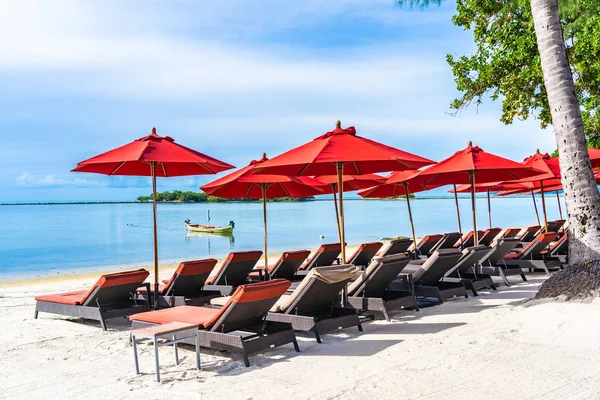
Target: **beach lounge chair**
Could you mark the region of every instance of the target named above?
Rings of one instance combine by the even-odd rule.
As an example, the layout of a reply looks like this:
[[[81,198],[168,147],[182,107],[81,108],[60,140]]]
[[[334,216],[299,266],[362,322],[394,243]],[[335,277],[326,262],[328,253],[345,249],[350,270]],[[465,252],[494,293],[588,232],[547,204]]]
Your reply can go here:
[[[463,248],[472,247],[475,245],[474,242],[474,232],[470,231],[461,238],[455,243],[453,247],[456,248]],[[479,237],[483,236],[484,232],[478,230],[478,237]]]
[[[536,269],[540,269],[545,271],[547,275],[550,275],[549,269],[559,269],[562,267],[562,263],[558,260],[549,259],[548,257],[544,258],[542,251],[548,247],[553,240],[555,240],[558,234],[555,231],[538,235],[535,240],[531,242],[525,247],[517,252],[512,252],[506,255],[503,260],[504,265],[508,268],[517,268],[521,269],[525,268],[532,272]]]
[[[479,238],[478,245],[488,246],[492,245],[491,244],[494,240],[500,234],[501,230],[500,228],[490,228],[483,232],[483,233]]]
[[[312,268],[291,294],[283,295],[267,315],[267,320],[290,323],[295,330],[314,333],[317,342],[321,343],[321,335],[333,331],[349,327],[356,326],[360,332],[362,328],[357,311],[353,308],[347,308],[339,306],[339,295],[343,288],[356,276],[359,271],[358,267],[348,264],[332,266]]]
[[[375,257],[368,267],[361,274],[356,280],[349,285],[348,290],[348,300],[350,305],[359,310],[382,312],[385,319],[390,321],[388,313],[393,310],[413,308],[418,309],[416,298],[411,285],[405,290],[391,290],[390,286],[410,261],[410,258],[403,254],[396,254],[383,257]]]
[[[385,244],[382,248],[376,255],[380,257],[390,256],[390,255],[407,253],[410,247],[413,243],[412,239],[405,238],[403,239],[394,239]]]
[[[563,263],[566,263],[568,259],[568,235],[566,232],[560,239],[550,246],[550,248],[542,251],[543,256],[558,259]]]
[[[358,266],[365,266],[369,264],[373,258],[383,245],[381,242],[368,242],[360,245],[353,255],[349,256],[347,263]]]
[[[282,323],[265,321],[265,317],[269,309],[276,303],[279,298],[290,287],[290,282],[282,279],[277,279],[268,281],[251,284],[240,285],[221,308],[182,306],[131,315],[132,329],[140,328],[145,326],[175,322],[194,324],[198,325],[200,346],[221,350],[237,351],[242,353],[245,365],[249,366],[249,354],[290,343],[294,345],[295,350],[299,351],[294,331],[289,323]]]
[[[72,292],[39,296],[35,297],[36,303],[34,318],[37,319],[39,312],[51,313],[83,318],[99,321],[103,329],[106,330],[106,319],[122,317],[130,315],[140,311],[148,310],[150,307],[147,301],[139,302],[135,301],[134,297],[137,289],[149,275],[148,271],[140,269],[138,270],[128,271],[102,275],[90,289]]]
[[[428,254],[432,254],[435,250],[442,249],[453,248],[455,244],[460,240],[462,235],[458,232],[447,233],[443,234],[442,238],[432,247]]]
[[[414,292],[416,296],[429,297],[437,298],[441,304],[446,300],[462,296],[468,297],[465,286],[459,282],[444,282],[442,279],[446,273],[454,267],[462,256],[462,252],[457,249],[441,249],[436,251],[426,260],[412,261],[406,266],[404,271],[412,274],[412,280],[414,284]]]
[[[539,226],[531,226],[525,229],[525,230],[519,238],[523,243],[529,243],[533,241],[538,235],[541,231],[541,227]]]
[[[422,256],[426,257],[434,246],[443,238],[443,235],[437,234],[430,235],[424,236],[416,245],[416,249],[414,243],[411,249],[409,249],[409,254],[411,254],[414,258],[418,258]]]
[[[553,221],[548,221],[548,232],[559,232],[559,231],[562,227],[565,224],[566,220],[557,220]],[[542,231],[545,232],[544,226],[543,228],[542,226]]]
[[[507,238],[514,238],[518,237],[522,229],[520,228],[506,228],[498,237],[498,239]]]
[[[341,252],[340,243],[334,243],[330,244],[322,244],[312,255],[305,263],[298,268],[298,272],[304,271],[304,276],[306,272],[315,267],[324,266],[329,266],[333,264],[338,258]]]
[[[238,286],[249,282],[249,275],[261,257],[263,253],[262,251],[242,251],[240,252],[231,252],[225,260],[219,265],[214,268],[206,280],[206,290],[219,290],[224,295],[230,295],[235,289]]]
[[[464,285],[466,289],[471,291],[474,296],[478,296],[478,290],[489,288],[495,291],[497,287],[490,275],[477,272],[477,267],[480,266],[481,260],[490,252],[491,248],[483,245],[479,245],[473,247],[465,248],[462,252],[462,256],[455,265],[445,276],[442,280],[445,282],[460,282]]]
[[[311,253],[307,250],[300,250],[298,251],[294,251],[284,252],[278,260],[273,265],[269,265],[268,269],[271,279],[275,279],[280,278],[289,280],[293,279],[298,269]],[[249,274],[251,281],[259,281],[265,279],[264,266],[259,266]]]
[[[159,285],[159,306],[166,306],[171,307],[179,305],[201,305],[209,303],[210,298],[221,296],[220,290],[204,290],[205,281],[217,263],[217,260],[212,258],[199,260],[181,262],[176,270],[173,274],[170,279],[163,281],[163,285]],[[147,287],[140,287],[137,291],[137,297],[142,300],[148,299],[148,291]],[[147,285],[150,289],[150,294],[154,294],[154,289],[153,285]]]
[[[523,281],[527,281],[524,272],[519,268],[508,268],[504,263],[504,257],[510,253],[520,244],[520,240],[514,237],[510,238],[508,237],[499,239],[491,248],[489,252],[480,260],[481,268],[481,273],[493,276],[498,276],[502,278],[506,286],[510,286],[510,282],[508,280],[508,276],[515,275],[519,275]]]

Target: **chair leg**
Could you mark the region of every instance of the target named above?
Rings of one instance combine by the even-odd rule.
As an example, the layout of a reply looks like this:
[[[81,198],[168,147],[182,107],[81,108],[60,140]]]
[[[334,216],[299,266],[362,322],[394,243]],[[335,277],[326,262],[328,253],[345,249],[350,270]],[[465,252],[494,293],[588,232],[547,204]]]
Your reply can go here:
[[[314,332],[316,339],[317,343],[322,343],[320,335],[316,328],[314,328]]]
[[[382,310],[383,316],[389,323],[391,321],[389,316],[387,312],[387,310],[385,310],[385,308]]]
[[[359,331],[359,332],[363,332],[362,323],[361,325],[360,319],[357,326]]]
[[[249,359],[247,354],[245,350],[243,352],[243,356],[244,364],[246,367],[250,367]]]
[[[107,329],[106,323],[103,316],[101,311],[99,311],[99,320],[103,330],[106,331]]]
[[[38,313],[39,313],[37,309],[34,311],[34,319],[37,319],[38,317]]]
[[[293,343],[295,351],[298,352],[300,352],[299,346],[297,341],[298,340],[294,339]]]

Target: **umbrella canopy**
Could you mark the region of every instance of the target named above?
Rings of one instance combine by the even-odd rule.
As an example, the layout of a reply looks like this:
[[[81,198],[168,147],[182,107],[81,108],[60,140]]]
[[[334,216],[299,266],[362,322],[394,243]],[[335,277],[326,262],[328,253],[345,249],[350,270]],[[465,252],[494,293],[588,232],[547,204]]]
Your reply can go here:
[[[260,160],[252,160],[249,165],[233,172],[214,181],[199,187],[206,193],[212,196],[228,198],[254,198],[263,200],[264,236],[264,249],[265,271],[267,278],[269,277],[268,264],[267,239],[267,225],[266,202],[266,198],[293,197],[310,197],[323,193],[316,188],[319,182],[305,177],[301,179],[294,177],[279,175],[264,175],[253,174],[254,170],[259,167],[268,160],[264,152]]]
[[[371,140],[357,135],[355,127],[341,128],[341,123],[337,120],[335,129],[320,136],[310,142],[295,148],[264,163],[255,173],[259,174],[264,173],[302,176],[337,175],[340,204],[339,214],[340,222],[340,237],[342,262],[345,262],[345,245],[343,198],[343,176],[390,171],[398,171],[417,168],[435,163],[433,161]]]
[[[385,183],[375,187],[358,192],[359,195],[364,198],[383,198],[399,196],[405,196],[407,202],[407,206],[413,241],[416,250],[417,245],[410,202],[410,194],[428,190],[435,187],[427,187],[420,182],[419,173],[421,172],[417,170],[407,170],[405,171],[398,171],[393,173],[388,176]],[[415,250],[415,256],[417,253]]]
[[[588,152],[590,159],[593,168],[600,168],[600,149],[592,148],[588,148]]]
[[[231,165],[178,144],[170,137],[157,135],[156,128],[152,128],[151,134],[136,140],[130,143],[78,163],[72,172],[83,172],[110,175],[139,176],[152,176],[153,198],[154,245],[154,276],[155,286],[154,297],[156,307],[158,300],[158,248],[157,225],[156,177],[167,177],[210,174],[215,174],[235,167]]]
[[[543,172],[544,173],[538,175],[521,179],[516,182],[523,183],[535,182],[535,184],[531,185],[530,189],[540,188],[541,190],[543,214],[544,218],[544,226],[547,231],[547,216],[544,192],[544,187],[546,184],[551,185],[555,185],[560,182],[561,177],[560,172],[559,160],[550,156],[548,153],[543,154],[537,149],[535,154],[525,159],[522,164]]]
[[[450,157],[422,171],[421,175],[430,177],[425,183],[425,185],[437,184],[439,185],[450,184],[470,184],[472,189],[472,207],[473,227],[475,243],[478,243],[475,208],[475,187],[476,183],[484,183],[504,181],[520,179],[540,174],[541,172],[533,168],[499,156],[486,152],[469,142],[468,146],[464,149],[457,152]]]

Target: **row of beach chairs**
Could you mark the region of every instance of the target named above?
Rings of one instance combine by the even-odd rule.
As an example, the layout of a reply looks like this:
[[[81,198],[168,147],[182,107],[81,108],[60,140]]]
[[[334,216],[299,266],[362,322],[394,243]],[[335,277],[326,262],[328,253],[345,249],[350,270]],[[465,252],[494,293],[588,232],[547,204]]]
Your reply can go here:
[[[340,243],[325,244],[312,254],[306,250],[285,252],[274,264],[267,267],[272,280],[265,280],[264,267],[255,268],[263,252],[257,251],[231,253],[221,265],[214,259],[182,262],[172,276],[160,286],[160,310],[150,311],[151,285],[144,283],[149,274],[144,269],[103,275],[90,290],[36,297],[35,319],[40,311],[96,320],[106,329],[106,319],[129,316],[133,328],[172,322],[192,323],[199,326],[201,346],[242,352],[245,364],[249,365],[248,354],[289,343],[299,350],[294,331],[311,332],[320,344],[325,333],[343,328],[355,327],[362,332],[361,322],[379,312],[389,321],[389,312],[402,309],[418,309],[419,297],[435,298],[440,303],[453,298],[477,296],[479,290],[487,288],[495,290],[497,286],[491,276],[500,276],[507,285],[509,275],[520,275],[525,282],[525,271],[548,271],[561,267],[566,258],[567,233],[535,231],[532,227],[518,232],[511,230],[490,229],[480,234],[478,244],[473,243],[473,235],[442,234],[426,236],[416,245],[407,239],[392,240],[385,246],[379,242],[363,243],[350,258],[350,263],[339,265]],[[344,290],[348,301],[342,301]]]

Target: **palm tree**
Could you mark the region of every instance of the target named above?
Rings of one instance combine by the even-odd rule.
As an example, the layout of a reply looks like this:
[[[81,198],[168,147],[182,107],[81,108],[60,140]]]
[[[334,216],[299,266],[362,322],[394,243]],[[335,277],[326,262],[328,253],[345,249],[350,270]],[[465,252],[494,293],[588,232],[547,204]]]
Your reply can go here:
[[[569,266],[577,266],[600,259],[600,197],[587,151],[586,140],[584,133],[580,109],[574,86],[572,75],[567,58],[559,15],[558,0],[530,0],[545,86],[549,102],[559,155],[563,187],[568,214],[569,238]],[[398,0],[398,4],[413,7],[426,7],[432,4],[441,4],[442,0]],[[567,276],[574,276],[572,270]]]

